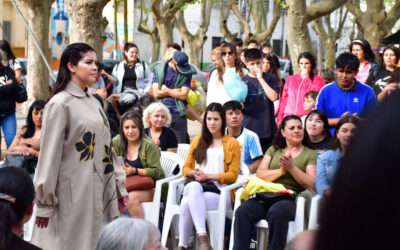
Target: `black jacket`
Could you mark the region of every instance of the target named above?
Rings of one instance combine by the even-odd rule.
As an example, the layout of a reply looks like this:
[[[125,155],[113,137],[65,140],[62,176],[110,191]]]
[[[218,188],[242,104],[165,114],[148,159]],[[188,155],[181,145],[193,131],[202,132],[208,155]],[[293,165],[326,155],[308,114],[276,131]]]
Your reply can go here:
[[[6,116],[15,113],[15,109],[16,107],[15,103],[18,102],[18,103],[23,102],[27,100],[27,94],[25,88],[21,85],[16,83],[14,71],[11,68],[7,67],[0,66],[0,116]]]

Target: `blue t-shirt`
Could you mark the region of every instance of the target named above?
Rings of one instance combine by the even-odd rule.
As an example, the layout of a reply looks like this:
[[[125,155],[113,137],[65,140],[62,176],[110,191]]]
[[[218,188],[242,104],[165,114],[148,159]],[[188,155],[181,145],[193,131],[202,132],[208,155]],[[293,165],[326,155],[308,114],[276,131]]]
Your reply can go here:
[[[173,69],[167,65],[165,71],[164,83],[163,84],[167,86],[169,88],[173,89],[177,88],[175,84],[178,76],[178,73]],[[166,97],[162,99],[162,103],[167,106],[171,113],[172,114],[179,114],[176,104],[176,98],[170,97]],[[191,75],[183,85],[182,87],[185,87],[190,88],[191,77]]]
[[[242,160],[241,169],[241,173],[247,171],[242,169],[245,168],[252,164],[254,161],[262,157],[263,157],[263,153],[258,136],[257,135],[257,134],[250,130],[245,128],[243,128],[242,133],[236,138],[242,147],[241,150],[242,156]]]
[[[373,89],[369,86],[361,82],[357,81],[353,90],[345,90],[341,89],[335,81],[331,83],[326,85],[321,89],[319,94],[317,98],[317,103],[316,105],[317,109],[324,113],[328,119],[339,118],[343,113],[348,112],[352,114],[356,113],[361,117],[366,115],[369,111],[375,107],[376,103],[376,97]],[[331,132],[335,131],[331,127]]]
[[[264,90],[259,82],[257,78],[251,77],[247,75],[242,79],[247,83],[248,89],[248,93],[244,103],[245,108],[244,113],[244,126],[248,129],[252,130],[257,134],[259,138],[269,138],[273,137],[276,129],[274,113],[274,106],[272,101],[268,99]],[[264,72],[263,77],[267,84],[278,93],[280,88],[279,83],[275,76]]]

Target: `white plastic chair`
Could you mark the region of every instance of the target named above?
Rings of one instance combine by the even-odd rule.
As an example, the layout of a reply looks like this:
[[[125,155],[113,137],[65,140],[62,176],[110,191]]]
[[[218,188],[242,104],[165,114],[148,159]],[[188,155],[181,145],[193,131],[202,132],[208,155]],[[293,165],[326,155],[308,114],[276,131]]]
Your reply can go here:
[[[164,183],[168,183],[173,180],[179,178],[180,175],[173,175],[173,171],[178,164],[181,169],[183,166],[183,161],[176,153],[163,151],[161,153],[160,163],[166,177],[160,180],[156,180],[155,190],[152,202],[146,202],[142,203],[145,215],[145,219],[149,221],[158,227],[159,222],[159,218],[161,203],[161,195],[162,187]]]
[[[316,195],[312,198],[311,202],[309,219],[308,228],[308,230],[313,230],[318,229],[319,225],[318,221],[319,213],[319,208],[321,200],[322,197],[320,195]]]
[[[190,145],[190,144],[179,143],[177,149],[177,153],[181,158],[184,162],[186,159],[189,151]]]
[[[305,202],[305,198],[299,196],[296,201],[296,205],[295,220],[289,222],[288,232],[287,237],[287,241],[291,240],[298,233],[304,231],[304,220]],[[264,219],[259,221],[256,225],[257,231],[257,249],[262,250],[267,249],[269,229],[268,222]],[[233,214],[232,224],[230,236],[229,250],[233,250],[234,236],[234,226],[235,218],[234,214],[236,210],[241,204],[240,198],[242,191],[243,193],[243,188],[240,189],[235,192],[235,200]]]
[[[226,200],[231,191],[242,186],[242,182],[236,182],[221,188],[219,200],[219,205],[217,210],[211,210],[207,211],[207,218],[208,230],[210,238],[210,243],[214,250],[223,250],[225,223],[225,217],[232,217],[233,214],[232,209],[226,208]],[[170,182],[169,187],[166,206],[163,226],[162,230],[161,245],[166,246],[169,231],[172,223],[175,216],[179,216],[180,206],[179,201],[181,194],[178,189],[179,185],[183,184],[185,181],[185,176]]]

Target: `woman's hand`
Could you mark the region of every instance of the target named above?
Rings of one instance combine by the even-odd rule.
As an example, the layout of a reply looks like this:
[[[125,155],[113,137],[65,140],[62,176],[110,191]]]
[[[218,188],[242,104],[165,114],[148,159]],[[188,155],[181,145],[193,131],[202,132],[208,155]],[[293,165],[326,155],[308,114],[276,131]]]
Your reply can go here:
[[[285,154],[280,157],[280,166],[281,166],[283,170],[288,171],[292,170],[294,167],[292,156],[289,154]]]
[[[133,174],[133,168],[128,165],[125,163],[125,165],[123,167],[127,177],[128,176],[129,176]]]
[[[47,217],[41,217],[37,216],[36,219],[35,224],[36,222],[36,225],[40,228],[47,228],[49,220],[49,218]]]
[[[207,177],[205,173],[201,170],[200,169],[196,169],[195,172],[194,176],[195,180],[199,182],[203,182],[207,181]]]
[[[385,95],[385,96],[389,95],[394,91],[398,89],[399,89],[399,84],[395,83],[391,83],[387,84],[384,88],[383,91]]]
[[[122,197],[118,199],[118,207],[121,214],[123,214],[124,213],[126,208],[127,208],[129,197],[130,196],[124,196],[126,197]]]

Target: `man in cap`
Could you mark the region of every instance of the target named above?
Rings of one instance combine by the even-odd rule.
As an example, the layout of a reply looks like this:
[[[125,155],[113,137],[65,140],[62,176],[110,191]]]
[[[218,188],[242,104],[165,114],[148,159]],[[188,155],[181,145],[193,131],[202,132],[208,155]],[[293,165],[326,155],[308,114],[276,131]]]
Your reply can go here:
[[[172,121],[170,128],[175,132],[179,143],[189,143],[189,137],[187,131],[187,121],[186,117],[187,107],[186,109],[187,104],[186,100],[189,92],[192,75],[196,73],[196,71],[188,62],[188,57],[186,53],[181,51],[175,51],[171,59],[165,63],[160,63],[154,66],[154,74],[153,93],[155,97],[161,100],[164,105],[166,105],[171,113]]]

